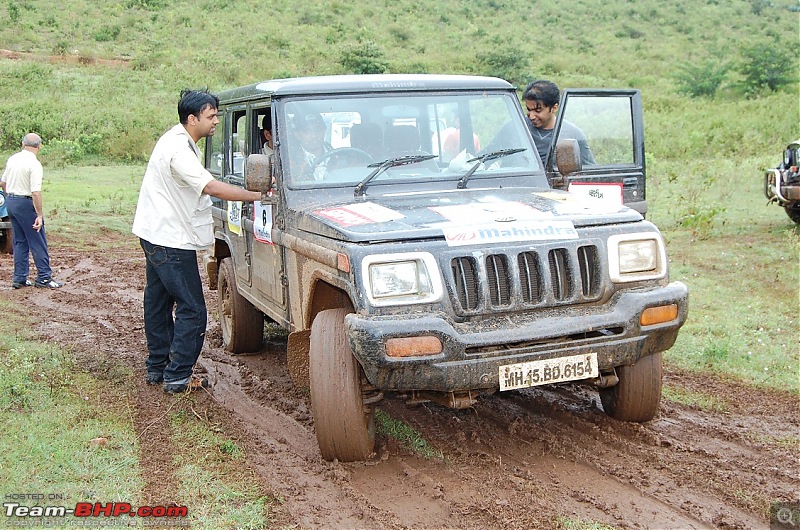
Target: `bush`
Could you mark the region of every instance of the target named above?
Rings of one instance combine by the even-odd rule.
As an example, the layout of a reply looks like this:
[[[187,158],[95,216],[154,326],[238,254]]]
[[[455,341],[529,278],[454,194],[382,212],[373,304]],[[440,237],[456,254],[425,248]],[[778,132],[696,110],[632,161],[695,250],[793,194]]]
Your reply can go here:
[[[720,64],[713,59],[702,64],[694,64],[686,62],[679,65],[674,77],[679,85],[678,92],[691,97],[713,97],[725,79],[730,66],[726,64]]]
[[[742,60],[738,68],[739,73],[743,76],[743,84],[746,93],[751,95],[759,93],[765,88],[773,92],[788,84],[796,82],[797,76],[797,50],[790,50],[782,46],[777,42],[760,42],[744,48],[742,52]]]
[[[478,55],[477,59],[481,72],[486,75],[502,78],[516,85],[521,85],[528,74],[529,60],[528,56],[523,50],[517,49],[503,49]]]
[[[365,41],[361,43],[350,47],[344,50],[338,62],[344,67],[347,72],[357,74],[380,74],[384,73],[388,70],[389,64],[384,58],[384,53],[373,41]]]

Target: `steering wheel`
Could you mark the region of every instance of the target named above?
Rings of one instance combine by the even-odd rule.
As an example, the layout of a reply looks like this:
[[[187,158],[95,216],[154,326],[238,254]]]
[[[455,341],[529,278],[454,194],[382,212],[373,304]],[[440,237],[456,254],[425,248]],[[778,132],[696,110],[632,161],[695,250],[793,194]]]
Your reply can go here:
[[[373,158],[368,153],[360,149],[349,147],[343,147],[325,153],[316,160],[311,168],[311,174],[313,174],[320,165],[329,160],[335,158],[338,160],[340,158],[357,159],[353,166],[360,161],[366,164],[373,163]]]

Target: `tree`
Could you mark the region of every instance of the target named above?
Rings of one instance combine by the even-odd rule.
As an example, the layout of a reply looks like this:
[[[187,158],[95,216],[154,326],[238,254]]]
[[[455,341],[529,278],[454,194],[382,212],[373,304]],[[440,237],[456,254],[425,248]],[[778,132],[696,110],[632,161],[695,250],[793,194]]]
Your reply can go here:
[[[350,73],[359,74],[381,74],[386,72],[389,66],[388,62],[384,58],[384,53],[373,41],[365,41],[344,50],[338,62]]]
[[[682,63],[678,66],[678,70],[674,73],[674,77],[679,85],[678,92],[687,95],[691,97],[713,97],[725,79],[727,73],[730,69],[730,65],[722,64],[715,60],[709,60],[702,64],[695,64],[687,62]]]
[[[761,42],[745,47],[742,51],[742,60],[738,68],[739,73],[744,77],[743,83],[747,94],[755,94],[765,88],[774,91],[797,80],[797,65],[796,52],[783,47],[776,41],[774,42]]]

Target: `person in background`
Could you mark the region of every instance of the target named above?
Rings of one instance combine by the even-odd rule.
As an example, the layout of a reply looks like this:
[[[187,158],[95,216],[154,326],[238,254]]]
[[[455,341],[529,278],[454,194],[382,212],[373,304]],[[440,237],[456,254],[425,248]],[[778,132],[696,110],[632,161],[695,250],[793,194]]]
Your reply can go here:
[[[232,201],[259,201],[262,194],[218,181],[203,167],[197,142],[213,135],[219,120],[217,116],[218,97],[204,90],[183,90],[178,105],[179,123],[163,134],[154,147],[142,183],[132,231],[138,237],[146,259],[146,285],[144,291],[144,320],[148,351],[146,381],[149,385],[163,383],[164,392],[177,393],[199,386],[199,381],[192,378],[194,365],[199,357],[205,337],[207,314],[196,252],[210,246],[214,240],[210,196]]]
[[[529,120],[529,127],[541,159],[542,163],[546,167],[551,146],[554,140],[554,131],[560,99],[560,91],[556,84],[547,80],[538,80],[526,85],[522,97]],[[563,139],[568,138],[577,140],[581,151],[581,161],[583,165],[596,164],[585,134],[578,127],[566,120],[562,120],[559,138]]]
[[[33,285],[37,287],[54,289],[62,287],[62,283],[52,279],[49,254],[43,218],[42,184],[43,176],[43,168],[37,157],[42,145],[42,139],[35,133],[27,133],[22,140],[22,150],[9,158],[0,180],[0,184],[7,198],[7,208],[13,231],[13,247],[14,269],[11,288],[16,289]],[[33,283],[28,279],[30,264],[28,259],[32,253],[38,276]]]
[[[272,132],[271,116],[270,113],[263,115],[260,133],[261,135],[262,146],[261,153],[267,155],[272,155],[274,151]]]

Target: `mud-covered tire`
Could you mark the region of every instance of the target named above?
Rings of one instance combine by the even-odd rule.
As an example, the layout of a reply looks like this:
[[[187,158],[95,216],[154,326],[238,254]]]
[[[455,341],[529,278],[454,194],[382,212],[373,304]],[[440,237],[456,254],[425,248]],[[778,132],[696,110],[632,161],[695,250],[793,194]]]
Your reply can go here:
[[[604,411],[611,417],[621,421],[640,422],[645,422],[653,419],[658,410],[661,397],[663,371],[662,356],[660,352],[639,359],[634,365],[617,367],[618,384],[613,387],[600,389],[600,396]]]
[[[311,327],[309,358],[309,375],[313,416],[316,435],[322,456],[325,460],[358,461],[368,459],[374,449],[374,412],[371,408],[365,410],[361,379],[361,369],[352,352],[345,332],[344,319],[349,311],[345,309],[332,309],[319,312]]]
[[[264,315],[238,292],[234,268],[231,258],[224,258],[220,264],[218,279],[218,310],[224,348],[231,353],[241,353],[256,352],[260,350],[263,344],[264,322]]]
[[[786,213],[789,218],[796,224],[800,224],[800,203],[795,203],[791,205],[784,207]]]
[[[3,230],[2,236],[0,236],[0,253],[7,254],[13,254],[13,232],[11,228]]]

